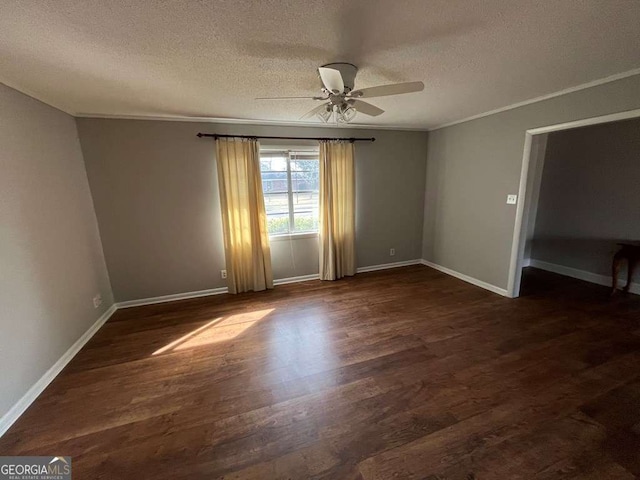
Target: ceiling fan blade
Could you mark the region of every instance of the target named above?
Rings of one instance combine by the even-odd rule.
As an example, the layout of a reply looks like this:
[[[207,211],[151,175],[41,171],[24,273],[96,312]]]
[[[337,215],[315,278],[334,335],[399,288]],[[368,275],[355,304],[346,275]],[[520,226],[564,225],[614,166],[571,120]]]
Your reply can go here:
[[[423,91],[424,89],[424,83],[420,81],[416,82],[411,82],[387,85],[367,88],[353,91],[350,96],[354,98],[369,98],[418,92]]]
[[[355,108],[357,112],[365,114],[371,116],[377,116],[385,112],[381,109],[373,105],[363,101],[359,100],[350,100],[349,103],[351,105]]]
[[[302,99],[323,100],[328,100],[328,98],[316,96],[294,96],[290,97],[256,97],[255,100],[273,100],[292,99]]]
[[[318,71],[322,81],[326,89],[335,94],[339,94],[344,92],[344,82],[341,74],[338,70],[330,68],[324,67],[319,67]]]
[[[323,104],[314,108],[302,116],[300,119],[301,120],[307,119],[312,117],[326,108],[328,104]]]

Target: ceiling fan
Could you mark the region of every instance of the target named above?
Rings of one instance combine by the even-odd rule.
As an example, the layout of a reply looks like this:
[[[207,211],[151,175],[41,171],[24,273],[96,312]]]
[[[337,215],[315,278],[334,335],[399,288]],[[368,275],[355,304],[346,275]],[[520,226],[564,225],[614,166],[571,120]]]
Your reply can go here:
[[[357,112],[371,116],[378,116],[385,111],[360,99],[370,98],[418,92],[424,90],[424,83],[420,81],[386,85],[354,90],[355,79],[358,69],[355,65],[348,63],[329,63],[318,68],[318,73],[322,83],[321,87],[322,95],[307,97],[260,97],[256,100],[307,99],[326,102],[314,108],[300,118],[307,119],[315,116],[327,124],[335,114],[335,123],[350,123],[355,117]]]

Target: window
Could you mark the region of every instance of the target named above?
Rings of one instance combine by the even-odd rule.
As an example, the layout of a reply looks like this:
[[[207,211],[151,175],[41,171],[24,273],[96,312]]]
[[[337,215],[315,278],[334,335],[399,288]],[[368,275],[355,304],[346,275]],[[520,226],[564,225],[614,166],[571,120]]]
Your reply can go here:
[[[260,155],[261,174],[269,234],[274,235],[291,234],[307,232],[317,232],[318,228],[319,190],[319,166],[318,151],[283,151],[261,150]]]

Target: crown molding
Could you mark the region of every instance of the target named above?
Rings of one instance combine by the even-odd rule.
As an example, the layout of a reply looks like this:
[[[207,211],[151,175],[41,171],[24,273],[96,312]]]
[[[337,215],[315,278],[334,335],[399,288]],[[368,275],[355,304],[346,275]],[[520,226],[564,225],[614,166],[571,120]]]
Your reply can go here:
[[[78,113],[73,116],[77,118],[93,118],[102,119],[125,120],[162,121],[207,123],[264,126],[304,127],[343,129],[347,130],[352,129],[379,130],[409,131],[426,132],[429,128],[412,125],[404,126],[354,124],[342,125],[308,122],[278,121],[228,118],[210,117],[199,117],[151,115],[121,115]]]
[[[464,123],[528,105],[582,90],[613,82],[619,80],[640,74],[640,68],[636,68],[622,73],[612,75],[596,80],[575,86],[549,94],[530,99],[468,117],[443,124],[428,129],[428,131],[433,131]]]

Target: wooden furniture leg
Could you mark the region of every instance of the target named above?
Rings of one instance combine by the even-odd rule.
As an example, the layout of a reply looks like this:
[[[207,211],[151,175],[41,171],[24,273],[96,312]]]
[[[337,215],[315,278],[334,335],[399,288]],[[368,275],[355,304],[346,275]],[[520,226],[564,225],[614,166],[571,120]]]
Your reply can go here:
[[[638,263],[638,259],[636,258],[629,258],[628,261],[628,274],[626,286],[623,288],[624,292],[629,292],[632,282],[634,274],[635,271]]]
[[[615,254],[613,258],[612,269],[612,288],[611,295],[614,295],[616,293],[618,285],[618,276],[620,268],[621,263],[624,259],[624,255],[623,250],[621,250]]]

